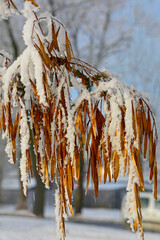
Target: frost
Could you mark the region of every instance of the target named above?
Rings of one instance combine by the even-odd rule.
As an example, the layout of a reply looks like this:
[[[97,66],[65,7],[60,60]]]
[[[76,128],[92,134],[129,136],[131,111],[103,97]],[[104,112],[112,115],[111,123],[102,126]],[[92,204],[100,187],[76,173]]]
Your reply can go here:
[[[25,160],[25,151],[30,148],[28,147],[30,146],[29,143],[30,138],[28,124],[27,116],[24,105],[21,100],[21,122],[20,126],[21,142],[22,158],[24,157]]]
[[[21,139],[20,143],[21,149],[20,169],[21,175],[21,180],[23,184],[24,195],[25,194],[26,196],[27,192],[28,179],[27,170],[27,161],[28,163],[27,155],[26,151],[29,150],[30,146],[29,142],[30,140],[30,136],[28,122],[25,107],[22,101],[21,102],[21,114],[20,129]]]
[[[5,150],[9,158],[8,162],[9,161],[12,165],[14,162],[13,163],[12,152],[12,142],[11,141],[7,139],[7,142]]]
[[[29,19],[30,17],[32,20],[32,16],[34,15],[34,12],[38,12],[39,10],[39,8],[33,5],[32,2],[28,1],[27,0],[24,4],[23,14],[24,16],[25,17]]]
[[[8,100],[8,90],[10,82],[10,79],[12,79],[12,77],[19,71],[17,70],[19,65],[20,65],[20,61],[21,61],[20,57],[18,57],[17,60],[15,60],[13,64],[9,67],[3,77],[3,84],[4,98],[4,102],[7,102]]]
[[[40,133],[39,146],[39,151],[41,158],[42,160],[44,156],[45,156],[44,153],[44,133],[42,129],[41,129]]]
[[[55,207],[56,205],[55,210],[55,215],[57,226],[57,237],[62,240],[66,239],[65,238],[63,230],[63,224],[61,220],[62,216],[61,207],[59,200],[60,196],[59,194],[59,190],[58,188],[55,192]]]
[[[0,16],[2,19],[6,19],[12,15],[17,13],[17,10],[14,8],[9,6],[8,1],[4,0],[0,0]]]
[[[44,87],[42,77],[43,77],[42,72],[42,61],[38,53],[38,52],[33,49],[32,48],[32,53],[31,57],[34,65],[35,72],[36,86],[38,93],[40,97],[40,103],[43,103],[45,107],[47,105],[46,100],[45,94],[44,91]]]

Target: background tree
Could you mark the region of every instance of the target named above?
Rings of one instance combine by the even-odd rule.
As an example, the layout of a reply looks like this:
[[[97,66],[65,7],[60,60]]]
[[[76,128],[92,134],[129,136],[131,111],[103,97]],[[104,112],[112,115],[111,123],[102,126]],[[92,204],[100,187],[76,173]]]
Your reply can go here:
[[[0,156],[2,156],[3,156],[3,158],[1,157],[0,162],[0,203],[3,203],[2,187],[3,173],[4,175],[3,171],[3,168],[5,164],[6,158],[5,159],[4,155],[5,141],[1,139],[0,142],[2,147],[0,149]]]
[[[124,81],[128,83],[128,82],[142,91],[150,98],[153,111],[155,115],[157,120],[158,126],[160,121],[159,95],[160,97],[159,64],[160,60],[159,55],[160,57],[159,42],[159,32],[160,24],[157,17],[156,11],[158,2],[156,1],[149,1],[145,9],[143,6],[144,1],[140,2],[135,1],[134,10],[132,17],[132,21],[134,22],[134,26],[132,34],[132,41],[129,48],[128,52],[128,56],[126,60],[126,65],[122,73]],[[144,166],[144,170],[147,177],[148,174],[148,170],[146,167],[147,162],[143,161],[142,162]],[[159,144],[158,142],[157,155],[158,157],[160,153],[159,150]],[[128,76],[132,76],[129,79]]]
[[[118,60],[118,54],[123,51],[126,51],[126,49],[129,45],[131,39],[130,37],[131,25],[129,25],[126,20],[129,16],[124,17],[123,10],[124,12],[127,6],[127,1],[123,0],[118,1],[116,0],[112,1],[108,0],[107,1],[87,0],[88,1],[81,0],[75,1],[71,0],[67,1],[52,1],[48,0],[50,5],[48,9],[50,10],[53,16],[56,16],[66,23],[65,25],[69,33],[75,55],[79,58],[83,59],[91,64],[96,67],[101,67],[109,63],[111,58],[115,65]],[[42,7],[46,9],[46,4],[42,3]]]

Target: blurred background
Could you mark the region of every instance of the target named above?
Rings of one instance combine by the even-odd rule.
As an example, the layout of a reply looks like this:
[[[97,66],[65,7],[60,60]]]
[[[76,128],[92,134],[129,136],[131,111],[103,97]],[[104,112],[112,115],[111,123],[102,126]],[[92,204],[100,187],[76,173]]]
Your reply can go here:
[[[152,108],[156,118],[158,131],[160,124],[160,41],[160,0],[154,0],[96,0],[36,0],[43,11],[48,11],[63,22],[68,32],[75,56],[87,62],[100,70],[108,69],[117,75],[120,80],[144,92],[150,100]],[[44,187],[40,180],[35,167],[34,172],[34,180],[29,184],[28,195],[26,199],[23,195],[21,183],[19,179],[19,170],[18,163],[14,166],[8,163],[8,159],[5,153],[5,140],[0,137],[0,212],[3,216],[11,213],[24,215],[33,213],[38,216],[54,217],[54,198],[55,184],[51,184],[50,189],[45,191]],[[85,170],[81,175],[80,187],[74,191],[74,204],[76,216],[72,218],[73,221],[82,222],[89,222],[93,223],[98,222],[103,225],[104,223],[119,226],[126,221],[123,217],[123,204],[127,179],[120,179],[116,185],[112,183],[100,186],[99,198],[95,199],[92,186],[91,184],[87,196],[85,196],[83,186],[85,186]],[[0,49],[3,49],[12,54],[14,60],[24,50],[25,46],[22,37],[22,30],[25,19],[20,16],[14,16],[7,20],[0,20]],[[150,200],[150,195],[142,196],[145,210],[147,207],[151,213],[155,209],[160,212],[160,204]],[[153,186],[149,184],[148,171],[148,159],[142,162],[147,191],[151,191]],[[157,226],[156,230],[160,230],[160,213],[156,221]],[[16,5],[21,9],[23,0],[15,0]],[[158,166],[160,170],[159,157],[159,146],[157,153]],[[154,230],[152,226],[150,230]]]

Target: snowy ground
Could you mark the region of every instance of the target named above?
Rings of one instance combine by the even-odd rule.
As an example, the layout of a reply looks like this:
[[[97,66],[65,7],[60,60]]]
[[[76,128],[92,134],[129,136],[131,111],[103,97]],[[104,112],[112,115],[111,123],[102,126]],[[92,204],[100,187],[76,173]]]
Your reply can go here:
[[[4,216],[0,215],[0,240],[56,240],[56,225],[54,219],[40,219],[28,217],[8,216]],[[123,229],[112,227],[105,226],[101,226],[78,223],[73,223],[69,222],[67,225],[67,236],[66,240],[111,240],[137,240],[136,234]],[[145,232],[145,240],[160,240],[160,233],[155,233]]]
[[[82,215],[77,216],[76,218],[74,217],[68,222],[66,224],[66,231],[67,235],[66,240],[124,240],[137,240],[136,234],[124,229],[120,224],[122,220],[121,215],[119,210],[107,209],[84,209]],[[0,240],[56,240],[56,224],[54,220],[54,208],[46,208],[45,215],[46,219],[40,219],[35,217],[28,212],[20,211],[15,210],[15,206],[1,205],[0,208]],[[160,240],[160,233],[155,233],[145,232],[145,240]],[[95,224],[96,221],[99,224]]]
[[[82,214],[71,217],[71,221],[81,222],[85,222],[96,223],[94,222],[100,223],[119,224],[123,223],[122,222],[122,218],[120,210],[116,209],[112,209],[94,208],[83,208],[81,213]],[[16,210],[16,206],[12,205],[0,205],[0,215],[24,216],[28,216],[32,217],[34,216],[31,212],[23,210]],[[54,219],[55,217],[55,210],[53,206],[51,207],[45,207],[45,218],[50,218]]]

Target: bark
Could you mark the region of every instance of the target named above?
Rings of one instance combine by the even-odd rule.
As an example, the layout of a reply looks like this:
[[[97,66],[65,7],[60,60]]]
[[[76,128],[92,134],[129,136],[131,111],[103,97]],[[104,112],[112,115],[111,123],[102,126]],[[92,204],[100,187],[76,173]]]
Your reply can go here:
[[[16,208],[19,210],[22,209],[26,209],[28,208],[27,203],[27,198],[23,193],[23,184],[21,180],[21,177],[20,168],[18,168],[18,172],[19,178],[18,177],[19,181],[20,187],[18,199],[17,206]],[[19,150],[17,152],[18,154],[17,155],[19,161],[21,157],[20,145],[20,142],[18,141],[17,145]]]
[[[83,206],[84,191],[83,190],[83,167],[84,169],[83,165],[83,161],[81,156],[80,161],[80,174],[79,181],[79,185],[76,191],[75,198],[75,214],[77,214],[81,213]]]
[[[2,184],[3,174],[3,168],[4,167],[0,166],[0,203],[3,203],[2,188]]]
[[[34,151],[33,142],[33,136],[31,132],[31,143],[30,150],[31,156],[33,167],[34,177],[36,178],[36,182],[37,184],[35,190],[35,197],[33,205],[33,213],[38,216],[41,217],[45,216],[44,215],[45,196],[45,189],[44,184],[43,184],[41,179],[38,173],[36,165],[36,156]]]
[[[18,200],[17,209],[27,209],[28,208],[27,203],[27,199],[25,195],[23,193],[23,185],[21,181],[20,180],[20,185],[19,196]],[[19,172],[19,179],[21,179],[20,173],[20,169]]]

